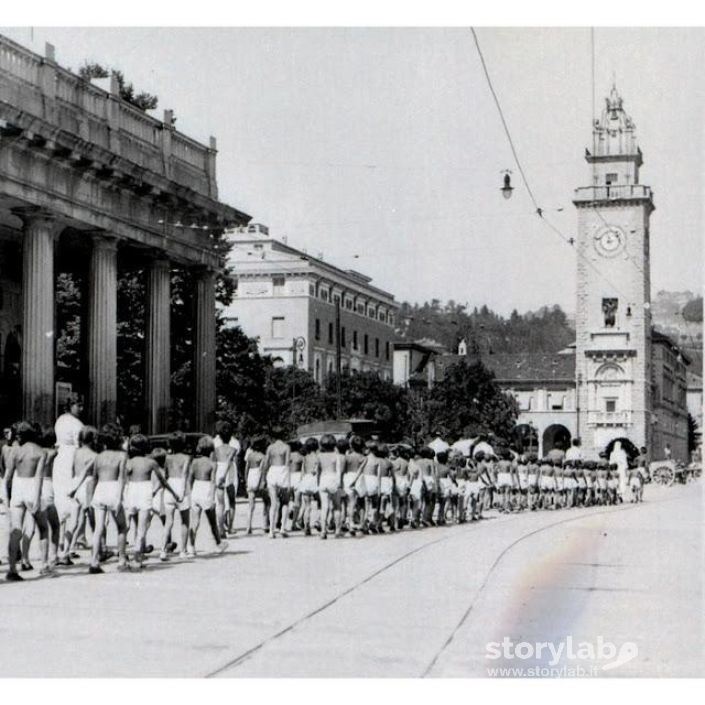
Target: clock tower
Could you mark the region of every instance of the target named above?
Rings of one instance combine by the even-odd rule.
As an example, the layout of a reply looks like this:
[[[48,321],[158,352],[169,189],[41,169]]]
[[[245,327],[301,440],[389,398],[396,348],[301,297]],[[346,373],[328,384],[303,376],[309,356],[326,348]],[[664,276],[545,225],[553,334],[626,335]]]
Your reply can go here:
[[[575,190],[574,203],[578,212],[576,338],[576,376],[578,407],[578,433],[586,454],[594,458],[612,439],[627,438],[636,446],[649,445],[651,422],[651,321],[650,306],[649,219],[654,208],[652,190],[638,179],[643,157],[637,143],[634,124],[623,108],[623,101],[613,85],[600,119],[594,121],[592,151],[586,150],[586,160],[591,167],[592,184]]]

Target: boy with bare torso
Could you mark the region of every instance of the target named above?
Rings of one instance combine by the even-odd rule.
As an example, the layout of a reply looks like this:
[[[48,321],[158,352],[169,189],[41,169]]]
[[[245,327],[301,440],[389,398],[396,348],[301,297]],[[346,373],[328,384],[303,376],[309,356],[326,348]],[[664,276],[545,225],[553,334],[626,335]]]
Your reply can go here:
[[[94,471],[95,460],[97,456],[96,447],[98,433],[96,428],[91,426],[84,426],[78,433],[78,447],[75,452],[73,460],[74,487],[67,494],[76,502],[70,506],[70,513],[66,522],[64,550],[59,565],[72,565],[71,558],[77,545],[78,538],[85,530],[85,521],[89,521],[95,535],[94,511],[91,506],[91,502],[95,484]]]
[[[235,445],[231,445],[231,440],[233,436],[231,423],[221,420],[216,426],[216,431],[222,443],[214,446],[214,458],[216,465],[215,509],[219,532],[224,536],[227,530],[232,531],[234,520],[237,483],[237,470],[236,461],[239,448]],[[227,499],[228,507],[226,512],[226,497]]]
[[[270,538],[275,538],[278,522],[281,521],[280,535],[284,537],[288,536],[286,529],[290,491],[290,446],[282,440],[283,432],[282,427],[275,427],[272,432],[273,440],[268,446],[264,457],[263,471],[266,475],[266,481],[271,505],[270,510]]]
[[[10,518],[10,531],[8,545],[8,555],[9,569],[6,576],[7,581],[19,581],[23,580],[16,570],[17,559],[22,547],[22,563],[32,569],[28,562],[29,532],[34,530],[34,515],[39,511],[45,454],[37,443],[37,430],[26,421],[17,425],[16,434],[19,445],[11,455],[5,480],[8,491],[8,498]]]
[[[183,432],[177,431],[170,434],[167,443],[169,452],[165,460],[165,476],[174,493],[167,493],[164,497],[165,524],[164,529],[164,541],[159,560],[166,560],[172,541],[172,534],[176,512],[178,511],[180,520],[180,558],[187,558],[188,536],[190,525],[190,494],[189,469],[192,457],[186,452],[186,438]]]
[[[136,516],[137,520],[136,543],[137,548],[135,554],[137,565],[140,569],[143,564],[146,545],[146,537],[152,513],[152,503],[155,487],[155,481],[168,492],[176,503],[181,499],[165,479],[157,461],[149,455],[151,448],[148,440],[144,435],[138,434],[130,438],[128,447],[129,457],[126,467],[126,473],[127,485],[125,495],[126,499],[125,503],[128,517]]]
[[[196,539],[202,512],[206,515],[218,552],[223,552],[229,544],[221,539],[218,529],[215,511],[215,496],[216,466],[212,459],[214,451],[213,440],[210,436],[204,436],[199,439],[190,468],[191,496],[191,519],[189,532],[190,546],[189,557],[196,557]]]
[[[96,483],[93,495],[92,506],[95,511],[96,530],[93,539],[92,553],[89,569],[89,574],[99,574],[104,572],[99,564],[101,545],[106,526],[106,517],[109,513],[115,522],[118,534],[118,571],[129,570],[126,553],[126,541],[127,527],[123,506],[123,497],[127,459],[127,453],[122,450],[122,430],[115,424],[110,423],[101,428],[98,438],[98,446],[102,448],[95,460],[95,471]]]

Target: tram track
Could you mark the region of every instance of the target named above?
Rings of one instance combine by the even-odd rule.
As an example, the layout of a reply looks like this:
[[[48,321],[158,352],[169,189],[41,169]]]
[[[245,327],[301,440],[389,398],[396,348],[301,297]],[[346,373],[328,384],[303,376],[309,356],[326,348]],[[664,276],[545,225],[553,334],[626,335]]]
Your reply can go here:
[[[213,678],[236,669],[257,654],[345,599],[394,567],[431,547],[482,529],[483,524],[470,524],[462,529],[434,539],[412,549],[386,563],[365,577],[292,622],[282,629],[259,642],[205,675],[206,678]],[[493,574],[502,561],[514,548],[525,540],[561,525],[576,522],[586,518],[614,513],[636,508],[639,504],[629,504],[596,511],[586,511],[577,516],[573,516],[552,522],[519,537],[504,547],[487,571],[480,586],[475,592],[470,604],[448,637],[429,663],[420,676],[427,677],[460,630],[466,623],[471,614],[474,605],[484,592]],[[515,522],[526,515],[517,514],[503,523]]]

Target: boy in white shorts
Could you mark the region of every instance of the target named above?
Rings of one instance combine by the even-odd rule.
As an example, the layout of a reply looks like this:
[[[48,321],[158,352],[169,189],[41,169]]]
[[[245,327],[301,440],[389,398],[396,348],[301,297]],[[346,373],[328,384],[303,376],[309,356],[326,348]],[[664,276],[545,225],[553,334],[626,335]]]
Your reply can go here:
[[[211,459],[214,453],[213,439],[209,436],[204,436],[199,439],[190,467],[191,495],[191,520],[189,532],[190,549],[188,553],[189,557],[196,557],[196,539],[202,512],[205,513],[218,552],[224,552],[228,545],[220,536],[215,513],[215,484],[216,470],[215,463]]]
[[[217,438],[221,441],[214,444],[214,450],[216,466],[216,487],[215,491],[216,515],[220,534],[225,536],[226,530],[232,530],[234,520],[237,485],[237,471],[236,462],[239,444],[231,443],[233,437],[231,424],[226,421],[219,421],[216,425]]]
[[[529,454],[527,462],[528,486],[527,504],[530,511],[536,511],[539,501],[539,481],[540,473],[539,466],[537,462],[537,456],[533,454]]]
[[[146,538],[150,523],[155,493],[155,480],[159,487],[164,487],[172,496],[176,502],[180,499],[166,481],[156,460],[150,456],[150,445],[148,440],[144,435],[138,434],[130,437],[128,447],[129,459],[126,466],[126,473],[127,483],[125,493],[125,506],[128,520],[136,517],[137,524],[136,537],[136,550],[135,555],[138,567],[142,568],[146,547]]]
[[[264,503],[265,492],[264,487],[265,476],[263,471],[263,467],[267,443],[266,439],[262,436],[257,436],[253,440],[245,456],[245,481],[248,498],[248,518],[246,531],[248,535],[252,534],[252,525],[256,499],[261,496],[263,503],[263,516],[265,533],[269,533],[269,518],[268,503]]]
[[[540,504],[542,509],[555,509],[555,496],[556,484],[554,474],[554,469],[550,458],[544,458],[539,468],[540,480]]]
[[[467,460],[465,494],[466,514],[470,516],[470,521],[476,521],[482,518],[482,509],[480,499],[484,485],[480,477],[482,469],[481,464],[484,463],[484,452],[479,450],[475,457],[475,462],[470,459]]]
[[[344,439],[338,441],[338,451],[341,456],[342,462],[343,482],[342,509],[345,525],[351,536],[355,536],[361,525],[356,520],[357,504],[362,494],[364,502],[364,488],[359,480],[355,482],[359,470],[365,460],[364,451],[364,442],[360,436],[353,436],[350,440]]]
[[[409,498],[411,514],[411,527],[414,529],[419,528],[421,520],[421,516],[424,488],[421,468],[419,464],[420,460],[419,450],[417,449],[409,462],[409,478],[410,482],[409,493]]]
[[[275,427],[272,432],[273,440],[267,447],[263,467],[263,471],[266,475],[267,488],[271,504],[270,517],[270,538],[275,538],[277,526],[281,526],[280,533],[281,537],[287,537],[286,525],[288,516],[288,506],[290,494],[290,446],[282,440],[283,432],[282,427]]]
[[[169,550],[174,549],[172,537],[175,515],[178,510],[181,525],[180,530],[180,558],[187,558],[188,536],[190,525],[190,489],[189,472],[192,457],[186,452],[186,437],[181,431],[171,433],[167,441],[169,452],[165,460],[165,475],[169,484],[173,490],[176,498],[170,493],[165,494],[164,499],[165,522],[164,529],[164,540],[160,560],[165,561],[168,557]]]
[[[43,466],[43,476],[39,508],[35,516],[36,524],[39,531],[42,566],[40,570],[40,575],[54,575],[57,562],[60,531],[60,524],[54,501],[53,478],[53,466],[57,453],[55,446],[56,438],[54,431],[50,427],[43,430],[40,444],[45,454]],[[50,544],[49,535],[52,539]]]
[[[127,453],[122,450],[122,432],[119,426],[111,423],[103,426],[98,435],[98,446],[103,448],[94,461],[96,483],[91,504],[95,512],[96,529],[93,539],[92,553],[88,574],[100,574],[104,572],[99,564],[102,539],[105,532],[106,518],[109,513],[116,523],[118,535],[118,571],[129,570],[126,552],[126,540],[127,528],[123,507],[123,496],[125,481],[125,470],[127,462]]]
[[[291,531],[301,530],[303,526],[301,522],[302,514],[302,504],[300,487],[302,476],[302,470],[304,458],[301,452],[301,443],[297,440],[292,440],[288,443],[290,451],[290,484],[291,488],[290,493],[289,504],[293,505],[291,511]]]
[[[302,453],[304,457],[302,468],[302,477],[300,485],[300,489],[303,505],[303,518],[304,532],[307,537],[311,535],[312,516],[312,506],[313,499],[318,495],[318,478],[320,470],[320,465],[318,457],[319,443],[315,437],[311,437],[306,440],[302,448]]]
[[[395,503],[398,516],[397,520],[399,528],[403,528],[408,522],[409,514],[409,493],[410,489],[409,468],[410,453],[408,449],[404,447],[400,447],[395,454],[396,457],[392,460],[395,479],[396,497]]]
[[[9,569],[5,577],[10,582],[23,580],[16,569],[18,555],[22,555],[23,569],[32,569],[28,562],[29,532],[34,530],[34,515],[39,511],[45,458],[45,453],[37,443],[37,430],[28,422],[22,422],[17,425],[16,434],[19,445],[10,457],[5,480],[7,489],[10,519],[10,528],[8,544],[8,557]]]
[[[380,482],[380,502],[379,507],[377,529],[379,533],[384,533],[381,524],[386,517],[389,530],[393,532],[398,528],[396,524],[397,514],[395,480],[392,461],[389,458],[389,451],[388,446],[384,443],[378,443],[378,453],[380,460],[380,470],[379,474]]]
[[[508,449],[500,450],[501,458],[496,465],[496,470],[497,486],[500,496],[500,512],[507,513],[510,509],[509,505],[511,495],[514,489],[514,481],[512,464],[510,460],[512,456]]]

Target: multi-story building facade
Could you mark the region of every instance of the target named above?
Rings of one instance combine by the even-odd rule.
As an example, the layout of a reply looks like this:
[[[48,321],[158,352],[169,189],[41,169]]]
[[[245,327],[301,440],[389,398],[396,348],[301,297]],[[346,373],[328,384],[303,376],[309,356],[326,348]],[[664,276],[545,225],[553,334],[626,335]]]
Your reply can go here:
[[[240,326],[245,334],[257,339],[260,352],[273,358],[275,363],[295,366],[309,371],[317,382],[323,383],[327,375],[335,372],[339,338],[341,372],[377,372],[382,379],[391,379],[393,368],[393,346],[399,307],[392,294],[373,286],[369,277],[352,270],[344,270],[271,237],[265,225],[253,224],[229,233],[232,248],[228,260],[237,278],[237,289],[232,304],[223,311],[228,324]]]
[[[657,459],[664,456],[666,445],[670,446],[672,457],[685,461],[689,458],[688,445],[687,367],[690,361],[683,351],[677,346],[671,338],[654,330],[652,334],[652,367],[653,371],[651,395],[653,404],[652,423],[652,456]]]

